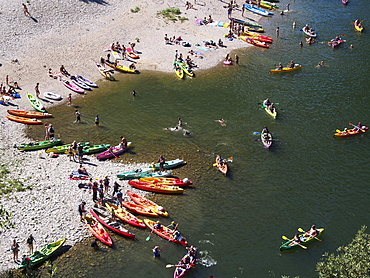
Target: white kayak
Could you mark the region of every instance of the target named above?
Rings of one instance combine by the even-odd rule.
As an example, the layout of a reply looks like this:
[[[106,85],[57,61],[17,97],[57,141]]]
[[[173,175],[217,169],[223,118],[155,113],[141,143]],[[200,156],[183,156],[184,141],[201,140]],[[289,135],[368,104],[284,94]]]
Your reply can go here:
[[[44,92],[43,94],[46,98],[54,100],[61,100],[64,98],[60,95],[52,92]]]
[[[98,85],[86,78],[80,75],[76,75],[77,79],[78,80],[82,82],[91,87],[93,87],[97,88],[98,86]]]

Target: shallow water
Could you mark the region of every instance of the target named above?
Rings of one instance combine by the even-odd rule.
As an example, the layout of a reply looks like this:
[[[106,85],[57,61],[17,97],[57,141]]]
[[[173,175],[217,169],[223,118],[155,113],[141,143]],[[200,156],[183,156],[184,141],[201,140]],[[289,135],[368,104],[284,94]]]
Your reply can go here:
[[[174,74],[143,72],[139,75],[117,74],[118,82],[100,81],[100,89],[72,102],[82,113],[82,124],[74,124],[74,107],[57,107],[50,110],[56,117],[52,120],[56,130],[66,142],[74,140],[116,144],[121,134],[134,143],[132,150],[122,156],[122,161],[152,162],[162,153],[167,159],[184,158],[188,164],[174,171],[174,175],[194,180],[194,188],[187,189],[184,196],[157,195],[152,197],[170,212],[171,219],[161,219],[166,225],[173,219],[180,223],[179,229],[191,244],[198,246],[202,260],[186,277],[207,277],[212,274],[216,277],[279,277],[283,275],[306,277],[315,277],[315,266],[324,252],[333,252],[338,246],[348,244],[360,227],[368,222],[368,164],[367,147],[370,140],[368,134],[342,139],[333,138],[334,129],[348,127],[348,122],[369,124],[368,67],[369,61],[368,32],[356,33],[350,23],[356,18],[364,19],[368,9],[364,1],[350,2],[346,8],[339,2],[315,1],[292,1],[290,14],[262,20],[268,35],[275,37],[275,27],[280,26],[280,35],[269,50],[256,48],[238,51],[241,66],[220,66],[205,72],[199,72],[194,79],[177,80]],[[172,269],[165,269],[166,264],[175,264],[185,253],[185,248],[165,241],[153,234],[147,243],[148,231],[131,228],[137,235],[138,240],[132,241],[113,235],[115,249],[104,248],[100,253],[90,250],[89,239],[78,245],[57,261],[59,277],[96,277],[109,273],[109,277],[172,277]],[[292,238],[299,226],[307,230],[312,223],[326,228],[321,241],[310,242],[307,250],[299,249],[281,253],[279,249],[282,234]],[[298,43],[305,38],[300,29],[307,23],[319,32],[319,43],[301,48]],[[216,154],[232,158],[230,175],[224,178],[212,165]],[[280,62],[285,64],[292,60],[303,65],[301,70],[285,74],[270,74],[269,70]],[[276,140],[269,151],[265,150],[254,133],[259,131],[267,125]],[[278,119],[274,120],[257,105],[267,97],[278,104]],[[185,127],[192,135],[186,138],[181,132],[173,132],[163,129],[176,126],[178,117],[182,117]],[[340,33],[347,42],[334,50],[326,43]],[[151,250],[157,244],[163,250],[161,260],[153,260]],[[42,137],[43,128],[31,126],[30,133],[37,138]],[[96,128],[93,120],[97,113],[102,124]],[[320,68],[314,67],[322,59],[328,67]],[[223,127],[215,120],[224,118],[227,126]],[[139,96],[134,98],[128,93],[135,88]],[[297,21],[297,29],[292,28],[292,21]],[[288,3],[284,1],[279,5],[283,7]]]

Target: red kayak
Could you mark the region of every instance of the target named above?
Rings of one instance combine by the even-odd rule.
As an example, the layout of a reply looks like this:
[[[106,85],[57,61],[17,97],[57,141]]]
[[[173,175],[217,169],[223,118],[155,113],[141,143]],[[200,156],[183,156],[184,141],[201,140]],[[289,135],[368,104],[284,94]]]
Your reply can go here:
[[[180,236],[176,239],[174,237],[174,233],[175,231],[165,226],[161,225],[162,226],[158,229],[154,228],[154,226],[156,223],[157,222],[148,219],[144,219],[144,223],[146,224],[148,228],[152,230],[152,232],[153,232],[169,241],[180,244],[187,247],[188,243],[184,237]]]
[[[110,236],[101,224],[93,219],[91,215],[86,215],[85,218],[85,222],[89,229],[92,234],[99,240],[105,244],[111,247],[113,244],[113,242]]]
[[[132,191],[127,190],[126,193],[131,199],[135,203],[148,208],[159,215],[166,217],[168,217],[168,213],[163,207],[148,199],[132,192]]]
[[[142,215],[154,217],[158,217],[159,215],[151,210],[150,208],[137,204],[124,201],[122,201],[122,206],[123,206],[133,212]]]
[[[124,236],[128,238],[133,239],[135,238],[135,234],[131,233],[126,229],[124,228],[122,223],[117,222],[113,220],[110,216],[106,215],[99,211],[91,207],[90,212],[98,222],[100,222],[103,226],[112,231],[120,235]]]
[[[139,181],[142,182],[153,183],[157,183],[167,185],[172,185],[182,187],[189,186],[193,184],[194,183],[186,178],[184,179],[173,178],[157,177],[146,177],[144,178],[140,178]]]
[[[62,82],[64,86],[65,86],[69,89],[77,93],[84,94],[84,90],[76,85],[75,85],[72,83],[66,80],[61,79],[60,81]]]
[[[97,155],[97,159],[100,160],[110,159],[114,157],[117,158],[119,158],[117,157],[128,149],[126,148],[121,148],[121,146],[116,146],[108,148],[106,151],[105,151]],[[128,142],[127,145],[127,147],[131,145],[131,142]]]
[[[174,278],[180,278],[185,276],[194,266],[197,258],[195,257],[197,256],[190,256],[188,252],[177,264],[174,273]]]
[[[250,38],[247,36],[240,36],[240,38],[246,42],[256,46],[267,48],[269,48],[269,45],[264,42],[258,41],[254,39]]]
[[[184,189],[177,186],[172,186],[155,183],[150,183],[142,182],[135,180],[130,180],[128,183],[132,186],[142,190],[158,193],[173,194],[182,194],[184,191]]]
[[[363,126],[360,128],[346,129],[342,131],[338,130],[337,129],[337,133],[334,134],[334,137],[348,137],[353,136],[364,133],[368,130],[368,127],[364,126]]]
[[[139,219],[135,216],[127,211],[113,204],[106,202],[105,205],[108,209],[109,211],[113,213],[114,211],[114,215],[123,221],[131,225],[141,228],[146,228],[146,226],[143,222],[143,221]]]

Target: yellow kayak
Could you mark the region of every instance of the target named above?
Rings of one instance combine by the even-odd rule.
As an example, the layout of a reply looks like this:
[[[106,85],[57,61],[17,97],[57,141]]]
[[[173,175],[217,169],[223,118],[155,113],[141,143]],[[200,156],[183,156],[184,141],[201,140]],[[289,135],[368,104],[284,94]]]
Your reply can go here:
[[[273,111],[271,111],[271,109],[264,104],[262,104],[262,108],[264,108],[266,112],[270,115],[275,119],[276,119],[277,115],[277,111],[275,106],[273,109]]]
[[[303,67],[301,66],[303,65],[298,64],[294,64],[296,65],[292,68],[285,67],[281,69],[271,69],[270,71],[271,73],[284,72],[288,72],[297,70]]]

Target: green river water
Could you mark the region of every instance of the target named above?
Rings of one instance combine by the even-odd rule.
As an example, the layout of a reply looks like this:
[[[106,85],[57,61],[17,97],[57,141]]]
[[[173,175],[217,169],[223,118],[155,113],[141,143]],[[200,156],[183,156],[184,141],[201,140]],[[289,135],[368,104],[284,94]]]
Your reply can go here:
[[[275,37],[275,28],[280,26],[280,36],[269,49],[251,48],[238,50],[240,66],[219,66],[204,72],[197,72],[196,78],[179,80],[172,74],[144,71],[139,75],[116,74],[118,82],[101,81],[98,89],[72,101],[82,114],[82,124],[74,124],[74,109],[65,105],[50,109],[57,134],[66,142],[74,140],[116,144],[121,134],[134,143],[131,152],[123,155],[121,162],[152,162],[162,153],[167,159],[184,158],[188,164],[174,171],[174,175],[194,180],[194,188],[187,189],[183,196],[156,195],[152,198],[163,205],[170,213],[170,219],[161,219],[166,225],[173,219],[180,223],[179,229],[189,242],[199,248],[201,260],[187,277],[274,277],[285,275],[305,277],[316,277],[315,266],[325,252],[333,252],[338,246],[348,244],[362,225],[368,225],[369,215],[368,197],[369,161],[368,152],[370,138],[368,134],[350,138],[332,138],[336,128],[349,127],[348,122],[370,124],[369,109],[369,31],[356,33],[350,23],[357,19],[364,20],[370,11],[364,0],[352,1],[345,7],[338,1],[291,1],[291,12],[284,16],[277,15],[261,21],[268,35]],[[166,264],[175,264],[186,252],[184,247],[168,242],[154,235],[146,242],[149,230],[130,229],[138,235],[135,241],[112,235],[116,248],[104,248],[99,253],[89,249],[90,239],[78,244],[56,261],[58,268],[57,277],[140,277],[153,278],[173,276],[173,268],[167,269]],[[307,250],[279,251],[283,236],[292,237],[300,226],[306,230],[313,224],[325,228],[321,240],[310,242]],[[299,42],[305,39],[300,29],[307,23],[319,32],[319,43],[300,47]],[[212,166],[216,154],[234,158],[229,164],[232,173],[226,178]],[[265,150],[254,133],[265,126],[269,128],[276,140],[270,150]],[[292,60],[303,65],[301,70],[284,74],[272,74],[268,71],[281,61],[284,65]],[[257,105],[267,97],[278,104],[278,117],[275,121]],[[184,126],[192,135],[188,137],[163,129],[176,126],[178,117],[183,118]],[[329,47],[327,42],[339,34],[347,41],[336,49]],[[153,260],[151,249],[158,244],[162,250],[161,260]],[[37,139],[43,136],[44,128],[32,127],[28,132]],[[100,117],[101,127],[94,126],[93,120],[97,113]],[[321,68],[315,67],[322,59],[329,66]],[[214,121],[220,118],[226,119],[227,127]],[[139,96],[134,98],[128,93],[135,88]],[[284,0],[279,5],[284,8],[288,2]],[[297,29],[292,28],[293,21],[297,21]]]

